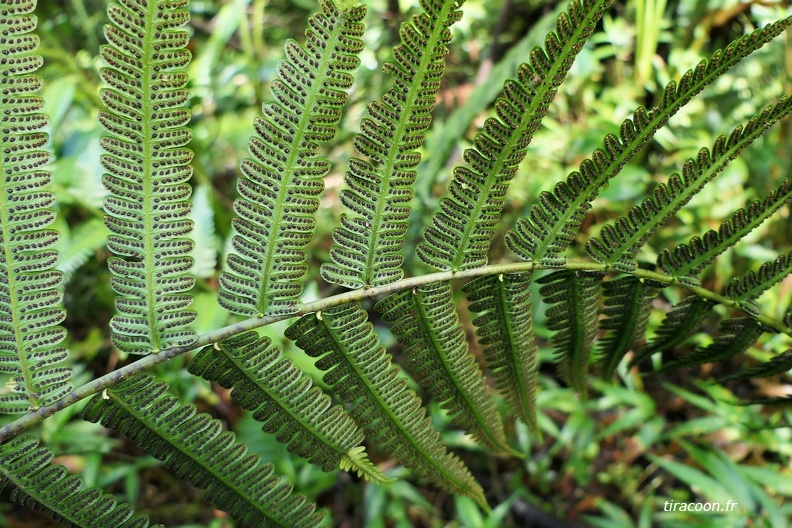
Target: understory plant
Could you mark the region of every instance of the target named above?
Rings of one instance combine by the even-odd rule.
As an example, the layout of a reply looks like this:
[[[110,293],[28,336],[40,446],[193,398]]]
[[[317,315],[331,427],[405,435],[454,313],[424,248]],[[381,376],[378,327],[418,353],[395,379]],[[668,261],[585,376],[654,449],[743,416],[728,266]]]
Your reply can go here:
[[[586,401],[620,393],[606,383],[628,370],[652,375],[748,357],[757,343],[771,339],[780,352],[709,380],[706,391],[734,382],[779,376],[792,369],[792,303],[773,314],[759,301],[792,273],[791,249],[751,262],[746,273],[721,278],[721,289],[704,280],[714,262],[775,216],[787,215],[792,183],[782,177],[769,192],[733,210],[725,222],[652,254],[647,244],[746,149],[792,111],[792,99],[784,95],[698,151],[675,172],[590,233],[592,204],[606,188],[619,187],[621,172],[705,89],[792,26],[792,16],[753,30],[657,90],[656,103],[638,107],[561,181],[522,204],[507,203],[508,190],[574,61],[613,6],[614,0],[571,0],[544,39],[509,76],[435,206],[415,203],[415,191],[443,180],[423,169],[424,142],[443,83],[454,25],[463,18],[463,0],[422,0],[419,11],[398,30],[400,42],[382,68],[391,80],[379,98],[368,103],[352,140],[354,156],[329,160],[324,149],[337,135],[361,61],[366,6],[355,0],[321,0],[302,41],[288,40],[270,86],[271,95],[250,127],[249,154],[238,167],[231,234],[221,271],[207,270],[197,240],[193,171],[188,0],[120,0],[110,3],[101,54],[101,156],[105,239],[115,312],[109,325],[112,347],[129,362],[103,376],[81,382],[84,366],[69,357],[58,225],[48,163],[48,117],[43,111],[35,0],[1,0],[0,9],[1,152],[0,239],[3,255],[0,279],[0,412],[11,417],[0,429],[0,482],[22,506],[45,510],[69,527],[147,527],[153,521],[59,465],[33,428],[62,411],[82,405],[80,418],[116,430],[180,478],[205,491],[204,497],[241,526],[318,526],[333,523],[330,515],[301,494],[210,411],[187,402],[152,367],[189,354],[187,372],[229,390],[232,401],[293,454],[328,472],[339,469],[385,487],[398,485],[369,455],[382,452],[415,478],[489,513],[493,497],[443,439],[428,409],[439,408],[441,416],[492,456],[521,458],[529,455],[518,433],[526,429],[534,439],[546,432],[537,400],[556,389],[540,386],[540,352],[548,343],[565,396]],[[327,176],[334,170],[344,172],[344,188],[338,197],[342,210],[317,277],[311,253]],[[196,280],[214,276],[212,302],[233,315],[231,324],[196,332]],[[258,329],[288,321],[284,336],[306,353],[300,360]],[[654,462],[674,474],[691,475],[663,458]],[[684,348],[703,327],[712,339]],[[427,208],[431,211],[413,243],[410,234]],[[717,469],[721,463],[687,446],[688,451]],[[493,259],[493,243],[502,241],[509,252]],[[309,300],[319,281],[326,295]],[[761,400],[766,405],[786,402],[780,397]],[[750,395],[738,404],[759,402]]]

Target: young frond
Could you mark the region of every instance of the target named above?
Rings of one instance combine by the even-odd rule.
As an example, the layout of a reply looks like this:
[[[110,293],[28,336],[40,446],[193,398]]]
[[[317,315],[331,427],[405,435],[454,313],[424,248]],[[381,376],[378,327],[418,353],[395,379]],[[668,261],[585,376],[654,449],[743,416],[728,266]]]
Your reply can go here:
[[[370,482],[382,485],[393,483],[396,479],[387,476],[375,465],[370,461],[363,446],[358,446],[349,450],[341,460],[339,466],[344,471],[356,472],[358,476]]]
[[[228,270],[221,275],[219,301],[226,309],[241,315],[288,314],[296,312],[304,277],[307,272],[306,250],[315,226],[314,216],[319,206],[318,196],[324,189],[323,177],[330,171],[330,161],[318,157],[318,146],[334,137],[353,79],[350,72],[358,66],[362,43],[364,8],[337,9],[330,0],[321,0],[322,12],[311,17],[305,46],[290,39],[285,46],[286,58],[277,67],[278,78],[271,85],[276,101],[263,104],[263,116],[255,120],[256,134],[250,139],[249,148],[252,157],[243,161],[237,187],[240,195],[233,204],[235,209],[233,248],[227,259]]]
[[[167,394],[167,386],[147,374],[142,374],[105,391],[91,399],[83,411],[83,418],[93,422],[100,422],[106,427],[117,429],[172,470],[178,478],[189,480],[195,486],[206,489],[206,497],[220,508],[228,512],[244,527],[280,526],[285,528],[318,526],[323,523],[323,514],[314,512],[316,506],[306,502],[304,496],[291,494],[292,485],[273,475],[272,465],[260,463],[258,455],[247,452],[246,445],[236,442],[233,432],[223,432],[222,424],[208,415],[198,413],[193,405],[182,406],[176,398]]]
[[[603,274],[599,273],[564,270],[554,272],[537,280],[542,285],[539,291],[545,303],[551,305],[546,312],[548,328],[556,332],[552,339],[559,376],[580,394],[586,395],[586,382],[591,348],[597,333],[597,293]]]
[[[597,342],[597,349],[601,370],[601,376],[605,379],[612,378],[619,364],[627,352],[645,335],[652,308],[652,301],[658,295],[659,289],[633,276],[626,276],[618,279],[603,282],[604,308],[601,313],[606,316],[600,323],[600,328],[606,331],[604,337]]]
[[[278,441],[288,445],[288,449],[329,471],[335,468],[350,449],[362,442],[363,435],[347,412],[339,405],[331,406],[331,399],[287,358],[283,356],[282,351],[267,338],[259,338],[255,332],[249,332],[202,349],[191,361],[189,371],[232,390],[231,397],[250,412],[253,418],[262,423],[264,432],[276,434]]]
[[[197,337],[189,327],[195,318],[195,313],[187,309],[193,299],[188,293],[196,279],[189,273],[193,266],[191,232],[194,226],[189,218],[191,187],[186,183],[192,173],[190,162],[194,153],[185,147],[191,140],[191,132],[185,125],[190,121],[190,111],[185,107],[188,97],[185,69],[192,56],[186,47],[189,33],[180,29],[190,20],[185,0],[122,0],[108,7],[109,24],[104,27],[109,44],[102,47],[101,55],[107,65],[100,72],[105,85],[101,97],[108,110],[100,113],[99,120],[109,135],[102,138],[104,175],[102,181],[110,193],[104,203],[106,225],[110,231],[107,241],[109,249],[117,256],[109,259],[108,265],[113,275],[111,285],[119,295],[116,299],[117,314],[111,322],[113,344],[125,352],[140,354],[155,353],[166,348],[190,344]]]
[[[671,250],[666,249],[658,255],[657,266],[682,281],[696,285],[700,282],[697,275],[719,255],[736,244],[750,232],[772,216],[792,198],[792,181],[784,180],[778,188],[760,201],[755,201],[749,205],[747,209],[739,209],[716,230],[710,230],[701,237],[694,237],[686,244],[682,244]]]
[[[311,356],[318,359],[316,366],[326,372],[323,379],[343,401],[351,406],[350,411],[369,439],[377,443],[390,455],[443,489],[473,498],[482,506],[486,506],[483,490],[460,460],[454,455],[447,452],[416,394],[406,387],[407,380],[399,375],[399,368],[391,364],[391,356],[386,353],[367,319],[367,313],[356,303],[348,303],[323,312],[304,316],[287,330],[286,335]]]
[[[61,521],[70,527],[83,528],[149,528],[149,518],[144,515],[135,515],[131,507],[125,504],[118,504],[112,495],[105,494],[97,488],[86,489],[83,482],[78,476],[68,475],[66,468],[61,465],[52,465],[53,454],[39,444],[38,440],[33,436],[25,435],[14,439],[0,446],[0,492],[10,482],[14,487],[11,493],[11,500],[31,509],[47,511],[55,520]]]
[[[59,324],[67,316],[63,308],[62,273],[55,268],[60,255],[54,250],[60,234],[48,228],[55,219],[55,214],[50,208],[55,201],[55,195],[45,190],[52,176],[41,168],[51,159],[49,153],[43,150],[48,140],[45,130],[48,120],[41,111],[45,102],[35,94],[41,87],[41,79],[33,74],[42,64],[41,56],[33,55],[40,40],[32,32],[36,26],[36,18],[32,13],[36,3],[31,0],[20,0],[4,7],[0,24],[3,58],[0,62],[0,84],[3,92],[0,137],[0,249],[2,256],[0,267],[0,374],[10,375],[6,385],[7,390],[0,391],[0,413],[24,413],[57,400],[71,391],[71,367],[63,364],[69,353],[62,344],[67,332]]]
[[[531,293],[532,273],[485,276],[474,279],[462,288],[469,303],[468,309],[477,315],[473,320],[479,344],[483,347],[483,356],[487,367],[494,378],[495,386],[506,399],[515,415],[537,431],[535,395],[538,387],[538,348],[534,338]]]
[[[448,412],[453,422],[495,453],[518,455],[507,444],[501,421],[485,379],[474,356],[469,351],[465,332],[458,317],[452,295],[450,282],[441,282],[395,293],[379,301],[374,308],[382,314],[383,320],[392,324],[391,330],[405,350],[404,354],[408,361],[408,365],[419,383]]]
[[[421,0],[423,11],[401,27],[401,45],[394,49],[395,60],[385,63],[384,69],[394,78],[395,84],[379,101],[368,104],[368,116],[361,122],[361,131],[354,139],[355,149],[369,160],[352,158],[345,180],[348,188],[341,192],[341,201],[347,212],[341,216],[341,226],[332,233],[334,242],[330,254],[333,263],[325,263],[321,269],[322,277],[329,282],[354,289],[385,284],[403,277],[401,251],[406,233],[416,167],[421,159],[418,149],[431,122],[431,116],[445,67],[446,46],[451,40],[450,26],[462,17],[459,8],[464,0]]]
[[[549,265],[560,265],[565,261],[564,252],[574,239],[586,212],[602,187],[623,168],[670,118],[706,87],[743,59],[777,36],[792,24],[792,16],[752,32],[730,44],[725,49],[715,52],[708,61],[703,61],[695,68],[686,72],[678,82],[671,82],[666,86],[661,104],[649,110],[639,106],[631,119],[626,119],[621,126],[619,137],[609,134],[605,137],[602,148],[596,150],[591,158],[583,161],[579,170],[570,174],[564,182],[559,182],[551,192],[542,192],[538,203],[532,206],[527,217],[520,218],[505,239],[508,247],[523,260],[533,260]]]
[[[634,259],[641,248],[658,227],[671,217],[720,172],[744,149],[764,133],[767,129],[792,111],[792,98],[784,97],[779,103],[768,108],[754,117],[744,126],[737,127],[728,137],[720,136],[714,144],[712,150],[701,149],[696,160],[691,159],[686,162],[681,175],[672,175],[667,184],[660,184],[654,189],[653,196],[644,200],[640,207],[633,207],[629,212],[602,228],[600,236],[589,239],[586,244],[587,253],[595,260],[609,265],[618,271],[630,273],[638,266]]]
[[[440,209],[425,232],[425,240],[416,247],[417,255],[426,263],[440,270],[459,270],[482,266],[487,263],[487,253],[502,209],[509,184],[526,154],[527,148],[580,50],[613,0],[573,0],[569,6],[569,13],[564,13],[557,19],[557,32],[549,32],[543,49],[536,47],[531,54],[530,61],[519,68],[516,80],[507,81],[504,87],[504,94],[494,102],[498,118],[489,118],[474,139],[475,147],[465,151],[464,157],[469,167],[456,167],[449,189],[449,196],[440,200]]]

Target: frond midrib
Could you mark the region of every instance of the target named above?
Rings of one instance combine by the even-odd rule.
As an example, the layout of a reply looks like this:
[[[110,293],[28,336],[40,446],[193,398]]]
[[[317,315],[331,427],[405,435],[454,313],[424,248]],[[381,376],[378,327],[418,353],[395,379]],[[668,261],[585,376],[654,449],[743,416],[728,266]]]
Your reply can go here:
[[[284,207],[287,195],[291,189],[291,185],[294,174],[294,166],[299,158],[302,151],[301,145],[307,128],[312,118],[310,111],[315,104],[322,86],[322,81],[318,80],[311,84],[303,111],[300,116],[290,151],[283,171],[276,202],[272,217],[272,224],[276,232],[280,232],[284,213]],[[264,246],[264,254],[258,302],[256,308],[260,317],[266,313],[268,302],[267,294],[273,262],[279,248],[277,243],[271,243]],[[343,23],[334,24],[328,42],[335,42],[345,28]],[[333,58],[331,53],[325,52],[321,54],[321,59],[317,71],[321,72],[326,70],[328,64]],[[343,17],[344,13],[340,12],[338,16]]]
[[[366,286],[370,286],[376,277],[374,270],[374,262],[379,255],[377,250],[379,243],[384,211],[388,204],[386,200],[382,198],[391,195],[391,178],[403,138],[406,134],[405,129],[412,115],[414,103],[419,97],[420,89],[426,77],[428,66],[433,62],[434,52],[446,27],[442,21],[447,20],[449,15],[455,8],[455,2],[451,0],[444,0],[442,9],[437,18],[435,30],[430,36],[413,80],[413,89],[409,90],[406,99],[403,103],[404,110],[401,114],[388,149],[384,164],[376,169],[383,175],[380,193],[376,204],[374,217],[369,228],[373,234],[371,245],[367,250],[363,281]]]
[[[354,372],[357,378],[365,386],[367,393],[376,401],[378,408],[387,416],[389,424],[396,425],[402,438],[408,442],[415,453],[420,454],[421,458],[435,469],[438,474],[443,476],[448,482],[452,482],[457,489],[466,491],[469,497],[479,496],[475,489],[471,489],[449,472],[422,448],[415,440],[412,434],[404,428],[402,422],[392,410],[391,406],[383,400],[378,391],[369,382],[369,376],[359,368],[357,362],[350,361],[345,354],[341,354],[347,364]],[[331,325],[323,323],[335,346],[335,350],[346,350],[346,342]]]
[[[236,496],[240,498],[253,510],[257,511],[265,518],[279,526],[287,527],[274,518],[266,508],[262,508],[259,502],[250,498],[245,491],[237,486],[222,474],[215,472],[212,465],[204,464],[204,459],[194,454],[191,450],[179,449],[180,444],[164,434],[163,429],[156,424],[151,422],[143,413],[138,412],[138,408],[130,405],[110,389],[105,392],[121,409],[153,434],[157,436],[172,449],[187,457],[196,465],[212,476],[213,481],[221,483],[225,489],[233,491]]]
[[[564,45],[562,53],[552,62],[552,66],[542,83],[531,100],[531,104],[524,114],[519,124],[513,131],[509,140],[493,168],[491,174],[500,174],[515,148],[515,143],[523,133],[523,128],[535,118],[535,112],[544,106],[544,97],[547,91],[553,87],[556,75],[561,70],[574,47],[579,44],[580,35],[586,31],[593,20],[599,18],[599,5],[609,0],[599,0],[596,7],[587,12],[583,23],[575,28],[573,35]],[[465,225],[460,243],[460,248],[465,248],[472,233],[477,226],[475,222],[467,221]],[[493,186],[497,183],[497,178],[489,178],[484,179],[483,190],[479,195],[483,197],[489,196]],[[474,209],[470,214],[468,218],[478,219],[488,200],[476,200]],[[458,270],[463,265],[465,256],[464,251],[458,251],[452,263],[452,270]]]

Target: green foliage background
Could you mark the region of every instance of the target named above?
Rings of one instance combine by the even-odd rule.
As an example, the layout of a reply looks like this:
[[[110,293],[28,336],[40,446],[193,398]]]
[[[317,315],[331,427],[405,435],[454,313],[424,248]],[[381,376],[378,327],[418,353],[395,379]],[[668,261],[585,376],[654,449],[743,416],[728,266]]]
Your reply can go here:
[[[789,390],[789,378],[758,386],[743,384],[720,390],[696,385],[697,369],[646,379],[622,369],[618,386],[594,382],[593,397],[586,402],[556,381],[551,364],[544,367],[537,401],[542,440],[530,436],[526,427],[516,422],[511,431],[527,460],[495,459],[451,428],[439,408],[429,408],[445,442],[457,450],[479,480],[502,500],[487,517],[472,502],[401,480],[389,486],[362,483],[342,472],[326,473],[290,455],[232,403],[226,392],[186,373],[184,357],[159,367],[159,372],[183,401],[193,401],[222,419],[303,493],[333,511],[334,519],[355,526],[517,526],[533,519],[561,518],[591,526],[786,526],[792,516],[791,411],[776,408],[734,407],[719,401],[732,396],[778,395]],[[577,166],[638,104],[652,105],[664,85],[734,38],[792,12],[789,2],[740,2],[736,0],[629,0],[610,11],[577,59],[509,191],[503,226],[512,225],[541,190],[547,190]],[[215,302],[219,264],[227,247],[236,171],[249,135],[287,37],[301,39],[307,17],[317,8],[314,0],[192,0],[191,78],[194,163],[194,213],[197,241],[196,331],[200,334],[229,322],[229,315]],[[67,273],[66,301],[73,359],[99,376],[128,360],[110,345],[108,330],[113,300],[105,259],[100,153],[98,52],[107,4],[101,0],[40,0],[38,11],[51,139],[62,261],[59,267]],[[559,2],[539,0],[467,1],[455,36],[433,128],[425,148],[414,205],[415,228],[407,238],[408,269],[422,270],[412,250],[451,173],[501,85],[550,28]],[[671,120],[654,141],[598,198],[579,235],[580,242],[648,193],[702,147],[792,89],[792,34],[787,33],[726,75]],[[200,493],[161,470],[157,461],[97,425],[69,419],[79,411],[79,404],[45,422],[41,438],[67,467],[124,498],[153,519],[176,527],[198,517],[209,526],[232,526],[200,499]],[[792,168],[792,122],[788,119],[754,144],[654,238],[640,258],[653,259],[652,247],[670,247],[723,222],[731,212],[771,190]],[[304,294],[306,302],[331,289],[318,277],[318,264],[328,260],[329,234],[341,210],[337,199],[352,138],[368,101],[383,91],[388,79],[378,68],[397,39],[397,28],[415,9],[411,1],[371,0],[362,63],[341,131],[326,151],[337,162],[328,178],[312,252],[316,276]],[[722,279],[746,271],[746,263],[769,260],[792,242],[792,220],[788,215],[751,235],[707,272],[707,288],[721,289]],[[667,500],[737,501],[740,510],[723,517],[663,512]],[[46,518],[15,511],[2,496],[0,526],[48,526]],[[285,322],[260,331],[284,345],[301,368],[311,371],[311,362],[283,337]],[[792,293],[792,281],[762,299],[782,317]],[[781,345],[766,337],[750,354],[766,360]],[[395,353],[399,350],[383,324],[375,327]],[[384,465],[387,475],[404,476],[404,469]],[[493,263],[506,251],[495,242]],[[712,339],[701,331],[693,345]],[[76,384],[88,379],[88,372],[77,372]],[[373,452],[373,461],[385,463],[383,454]],[[668,305],[678,300],[667,290]],[[736,360],[724,368],[740,368]]]

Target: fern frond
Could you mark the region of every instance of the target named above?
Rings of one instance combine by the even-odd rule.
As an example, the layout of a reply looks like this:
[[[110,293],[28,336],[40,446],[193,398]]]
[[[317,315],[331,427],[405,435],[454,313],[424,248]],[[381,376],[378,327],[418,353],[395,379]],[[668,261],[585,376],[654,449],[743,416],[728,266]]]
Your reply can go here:
[[[424,231],[425,240],[416,247],[417,255],[426,263],[440,270],[460,270],[482,266],[487,263],[487,254],[502,209],[509,184],[526,154],[527,148],[575,59],[598,22],[614,0],[573,0],[569,6],[569,12],[560,15],[557,21],[557,32],[550,32],[547,37],[544,50],[538,47],[533,49],[530,62],[519,67],[517,80],[504,84],[504,95],[496,100],[495,107],[498,118],[489,118],[474,139],[475,147],[465,151],[464,157],[469,167],[456,167],[447,196],[440,201],[440,209],[432,219],[432,224]]]
[[[381,313],[383,320],[392,324],[391,331],[405,348],[404,353],[409,365],[417,380],[442,407],[448,411],[453,422],[493,452],[501,454],[517,454],[507,444],[500,417],[496,410],[494,400],[474,356],[469,352],[466,336],[458,316],[453,299],[450,282],[446,281],[401,291],[384,298],[375,305],[375,309]]]
[[[242,175],[237,186],[240,196],[235,200],[234,209],[238,216],[233,221],[236,232],[233,238],[233,249],[227,258],[228,271],[221,274],[219,301],[228,310],[241,315],[290,314],[296,312],[304,276],[307,271],[306,250],[315,226],[314,216],[319,206],[318,196],[324,188],[323,177],[330,171],[330,161],[318,157],[318,145],[333,138],[353,80],[350,72],[358,66],[362,43],[364,8],[337,9],[330,0],[321,0],[322,12],[311,17],[304,47],[290,39],[285,46],[286,58],[277,67],[278,78],[271,85],[276,101],[263,104],[263,117],[255,120],[256,135],[250,139],[249,148],[253,157],[242,161]]]
[[[657,263],[660,268],[681,281],[696,285],[700,282],[696,276],[719,255],[734,245],[775,213],[792,198],[792,181],[784,180],[780,186],[761,201],[755,201],[746,209],[738,209],[730,219],[723,223],[717,231],[711,230],[700,237],[694,237],[686,244],[682,244],[671,250],[666,249],[658,255]]]
[[[778,257],[773,261],[762,264],[756,274],[752,271],[741,277],[737,277],[731,280],[727,285],[725,291],[727,296],[744,304],[756,300],[766,291],[776,284],[780,282],[792,273],[792,252]]]
[[[679,359],[665,363],[659,371],[668,371],[673,369],[723,361],[746,351],[754,344],[764,331],[763,327],[752,318],[748,317],[722,320],[719,324],[719,335],[712,344],[697,349],[692,353]]]
[[[717,383],[724,383],[728,381],[742,380],[747,379],[764,378],[785,373],[792,369],[792,349],[789,349],[766,362],[741,372],[738,372],[719,378]]]
[[[549,265],[558,265],[565,261],[563,253],[573,240],[591,203],[608,180],[618,174],[627,162],[636,155],[661,127],[696,95],[736,64],[780,34],[792,24],[792,17],[788,17],[744,36],[713,54],[709,61],[702,61],[696,68],[685,73],[678,83],[672,82],[666,86],[661,104],[649,110],[639,106],[631,118],[624,121],[621,126],[619,137],[610,134],[605,137],[602,148],[596,150],[591,158],[583,161],[579,170],[570,174],[564,182],[559,182],[552,191],[542,193],[537,204],[533,205],[527,217],[520,218],[505,239],[508,247],[523,260],[533,260]]]
[[[652,308],[652,302],[660,290],[632,276],[626,276],[618,279],[603,282],[604,308],[601,313],[606,316],[600,323],[600,328],[606,331],[605,335],[597,344],[597,350],[601,367],[601,376],[605,379],[612,378],[619,364],[625,355],[645,334]]]
[[[538,350],[532,327],[531,285],[533,273],[523,273],[498,276],[485,276],[474,279],[463,287],[471,312],[478,314],[472,321],[477,328],[478,343],[483,347],[483,355],[488,369],[494,377],[495,386],[504,396],[515,414],[527,424],[537,431],[535,396],[538,384]]]
[[[425,412],[417,395],[406,387],[407,380],[399,375],[399,367],[391,364],[391,359],[373,331],[373,326],[367,320],[367,313],[356,303],[348,303],[329,310],[302,317],[287,330],[286,335],[311,356],[317,358],[317,367],[327,372],[323,379],[345,403],[351,405],[350,411],[369,439],[381,445],[390,455],[443,489],[470,497],[486,508],[483,491],[460,460],[446,450]]]
[[[371,161],[352,159],[345,179],[348,188],[341,192],[341,201],[347,210],[333,234],[334,243],[330,252],[332,263],[323,264],[321,271],[324,280],[353,289],[387,284],[403,277],[401,250],[406,232],[416,168],[421,158],[418,149],[431,122],[431,115],[444,71],[447,46],[451,39],[450,26],[462,17],[459,8],[464,0],[421,0],[422,12],[400,28],[401,44],[394,49],[395,61],[385,63],[384,70],[393,76],[395,84],[381,99],[368,105],[368,116],[361,122],[361,132],[353,139],[356,150]]]
[[[690,295],[675,305],[666,315],[651,341],[637,352],[628,365],[631,367],[650,357],[654,353],[670,349],[682,343],[699,328],[703,319],[711,312],[714,305],[712,301],[694,295]]]
[[[393,483],[397,480],[387,476],[375,465],[370,461],[363,446],[358,446],[349,450],[341,460],[339,467],[345,471],[355,471],[361,477],[370,482],[382,485]]]
[[[249,332],[204,348],[191,360],[188,371],[232,390],[231,395],[242,407],[252,412],[252,417],[263,424],[263,431],[277,435],[278,441],[288,445],[289,451],[297,454],[328,471],[335,469],[350,449],[362,442],[363,435],[347,412],[339,405],[331,406],[331,399],[312,383],[311,379],[301,371],[266,337],[259,338],[255,332]]]
[[[546,312],[548,329],[556,331],[552,339],[559,376],[581,394],[586,395],[586,381],[591,348],[597,333],[597,292],[603,273],[592,273],[564,270],[551,273],[537,280],[542,286],[539,291],[545,303],[551,305]]]
[[[243,526],[313,527],[323,523],[323,514],[314,512],[315,505],[306,502],[302,495],[291,495],[291,484],[273,475],[272,466],[268,464],[261,465],[257,454],[246,454],[246,445],[236,442],[233,432],[223,432],[221,423],[206,414],[198,414],[193,405],[182,406],[176,398],[167,394],[167,386],[144,373],[93,397],[83,411],[83,417],[87,420],[117,429],[172,470],[178,478],[188,479],[195,486],[206,489],[206,497],[220,508],[230,513]]]
[[[117,314],[111,321],[113,343],[124,352],[143,354],[192,343],[197,335],[189,328],[196,314],[188,310],[192,297],[185,293],[193,287],[195,279],[189,272],[193,265],[190,255],[193,245],[189,236],[193,226],[189,218],[191,189],[187,182],[191,175],[192,151],[183,147],[192,139],[186,126],[191,114],[185,107],[188,97],[184,69],[192,55],[185,49],[189,39],[187,32],[180,30],[189,20],[185,0],[123,0],[108,7],[110,22],[104,28],[109,44],[102,47],[101,54],[107,66],[100,71],[105,86],[100,95],[108,111],[100,113],[99,121],[110,135],[102,138],[102,165],[107,171],[101,180],[110,193],[104,203],[106,225],[110,231],[108,247],[116,256],[107,262],[113,275],[111,285],[118,295],[115,303]]]
[[[56,197],[45,189],[51,180],[51,174],[41,169],[51,157],[43,148],[47,142],[47,117],[41,113],[44,101],[35,94],[41,86],[41,78],[32,75],[42,64],[41,57],[33,54],[39,43],[38,37],[31,33],[36,27],[35,2],[31,0],[20,0],[3,7],[4,12],[0,22],[4,57],[0,64],[0,84],[3,94],[0,133],[0,249],[3,253],[0,268],[0,373],[11,375],[6,391],[0,392],[0,413],[24,413],[55,401],[71,391],[71,367],[64,364],[69,352],[61,344],[67,333],[59,324],[66,316],[62,301],[62,273],[55,268],[59,255],[54,247],[58,239],[58,233],[48,228],[55,219],[55,213],[49,209]]]
[[[77,476],[67,474],[66,468],[61,465],[50,465],[54,455],[43,447],[39,447],[38,438],[28,435],[15,438],[0,446],[0,492],[9,482],[15,487],[11,492],[11,500],[30,509],[46,511],[56,520],[64,522],[68,527],[97,528],[149,528],[149,518],[144,515],[136,515],[128,504],[118,504],[113,496],[103,493],[98,488],[85,489],[83,481]]]
[[[635,258],[639,251],[656,229],[671,217],[720,172],[744,149],[774,124],[792,111],[792,98],[785,97],[777,104],[769,107],[742,126],[737,127],[728,137],[720,136],[715,142],[711,151],[704,149],[700,151],[696,160],[690,159],[684,165],[682,175],[672,175],[667,184],[660,184],[654,189],[653,196],[644,200],[640,207],[633,207],[628,214],[620,217],[611,224],[603,227],[599,237],[590,238],[586,245],[587,253],[596,261],[607,264],[624,273],[631,273],[637,266]]]
[[[63,272],[65,284],[69,281],[78,270],[87,262],[91,255],[95,254],[99,249],[104,247],[109,232],[101,219],[93,217],[82,222],[72,228],[66,237],[62,236],[59,243],[61,258],[56,267]]]

